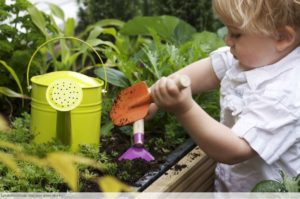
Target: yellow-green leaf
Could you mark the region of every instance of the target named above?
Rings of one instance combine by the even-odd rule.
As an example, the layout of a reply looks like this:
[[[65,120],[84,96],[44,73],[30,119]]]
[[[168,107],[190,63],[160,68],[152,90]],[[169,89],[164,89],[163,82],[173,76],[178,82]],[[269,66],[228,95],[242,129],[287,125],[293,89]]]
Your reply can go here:
[[[102,167],[101,164],[97,162],[96,161],[89,158],[87,158],[79,156],[75,156],[74,159],[75,157],[74,161],[79,164],[82,164],[93,167],[94,168],[100,169],[101,171]]]
[[[46,167],[47,165],[47,160],[39,158],[35,156],[28,155],[23,153],[18,153],[17,155],[16,153],[16,158],[19,160],[24,160],[22,161],[30,162],[40,167]]]
[[[99,188],[104,192],[132,192],[133,190],[127,185],[121,182],[116,178],[111,176],[106,176],[99,178],[97,182],[98,182]]]
[[[19,146],[10,142],[5,141],[1,140],[0,141],[0,147],[3,148],[7,148],[17,151],[22,151],[22,147]]]
[[[72,162],[77,164],[81,164],[93,167],[94,168],[100,169],[101,170],[102,168],[101,164],[94,160],[90,158],[85,157],[77,155],[69,154],[62,152],[55,152],[56,154],[61,155],[71,160],[72,160]]]
[[[67,18],[67,19],[64,25],[64,34],[67,36],[74,36],[75,29],[76,25],[74,18]]]
[[[10,129],[10,128],[6,119],[0,114],[0,131],[4,132],[8,132]],[[1,86],[0,88],[1,90]]]
[[[60,152],[56,152],[48,154],[47,159],[48,163],[49,161],[49,166],[53,168],[59,175],[63,177],[64,180],[69,186],[72,190],[73,191],[77,191],[78,189],[78,184],[77,186],[78,180],[78,172],[75,164],[74,163],[74,158],[68,154]]]
[[[15,158],[10,154],[2,152],[0,152],[0,162],[1,162],[5,165],[10,169],[14,171],[15,172],[17,176],[21,176],[22,175],[21,171],[18,166],[16,160],[15,162]]]

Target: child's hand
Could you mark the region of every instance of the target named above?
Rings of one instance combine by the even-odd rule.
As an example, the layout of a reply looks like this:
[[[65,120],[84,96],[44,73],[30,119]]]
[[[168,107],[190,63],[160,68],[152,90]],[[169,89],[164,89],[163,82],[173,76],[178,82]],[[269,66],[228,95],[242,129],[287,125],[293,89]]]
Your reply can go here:
[[[171,112],[175,114],[183,114],[189,110],[190,110],[193,105],[193,101],[190,86],[187,87],[182,89],[179,88],[176,83],[179,76],[175,75],[171,77],[164,77],[157,81],[151,88],[151,95],[152,99],[158,107],[159,107],[169,112]]]

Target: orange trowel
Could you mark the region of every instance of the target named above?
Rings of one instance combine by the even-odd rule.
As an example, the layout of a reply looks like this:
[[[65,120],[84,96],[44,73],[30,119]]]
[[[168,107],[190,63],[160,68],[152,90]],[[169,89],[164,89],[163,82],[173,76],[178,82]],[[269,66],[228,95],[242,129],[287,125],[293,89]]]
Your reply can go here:
[[[112,109],[110,113],[110,119],[111,117],[113,123],[118,126],[123,126],[134,122],[145,117],[148,111],[151,101],[151,96],[146,83],[144,82],[139,82],[141,83],[134,84],[134,85],[123,90],[119,93],[113,104]]]
[[[123,126],[134,122],[145,117],[148,113],[149,107],[152,101],[151,97],[150,90],[145,82],[141,82],[136,84],[121,91],[118,95],[113,104],[112,109],[110,113],[110,117],[115,125],[119,126]],[[176,83],[178,88],[182,89],[190,86],[190,78],[185,75],[181,75],[176,79]]]
[[[130,160],[134,159],[139,158],[143,159],[147,161],[151,161],[155,159],[144,147],[144,118],[147,114],[151,101],[152,103],[150,91],[147,86],[145,82],[141,82],[121,91],[117,97],[114,103],[111,111],[110,116],[112,120],[115,125],[121,126],[133,123],[133,128],[134,142],[133,146],[129,148],[126,152],[119,157],[118,160]],[[185,88],[190,86],[190,79],[186,76],[180,76],[176,81],[177,86],[181,89]]]

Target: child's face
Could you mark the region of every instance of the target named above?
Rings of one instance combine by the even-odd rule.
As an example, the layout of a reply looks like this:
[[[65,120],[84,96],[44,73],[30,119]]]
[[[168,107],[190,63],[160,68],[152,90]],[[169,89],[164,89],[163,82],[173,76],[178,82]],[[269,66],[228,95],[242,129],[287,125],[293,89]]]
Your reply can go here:
[[[272,64],[279,60],[281,58],[281,54],[277,51],[276,46],[276,39],[271,37],[261,35],[244,33],[238,29],[232,27],[228,27],[228,34],[225,39],[226,44],[231,47],[231,52],[234,56],[239,62],[241,67],[247,70],[260,67],[267,65]]]

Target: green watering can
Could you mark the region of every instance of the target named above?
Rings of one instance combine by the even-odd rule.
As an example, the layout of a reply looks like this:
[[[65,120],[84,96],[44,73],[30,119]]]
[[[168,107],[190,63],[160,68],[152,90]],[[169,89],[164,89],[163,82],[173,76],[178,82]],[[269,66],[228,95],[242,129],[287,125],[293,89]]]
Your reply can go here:
[[[99,79],[90,77],[83,74],[71,71],[58,71],[36,76],[31,78],[31,118],[31,130],[34,135],[34,141],[37,143],[43,143],[52,140],[53,138],[57,138],[67,145],[69,145],[72,151],[77,151],[80,145],[85,144],[100,145],[100,130],[102,94],[104,82]],[[27,69],[27,83],[29,86],[29,71],[32,60],[38,50],[51,41],[59,39],[74,39],[84,43],[91,47],[101,61],[102,61],[100,57],[93,47],[92,47],[85,42],[76,38],[71,37],[59,37],[48,41],[41,45],[32,56]]]

